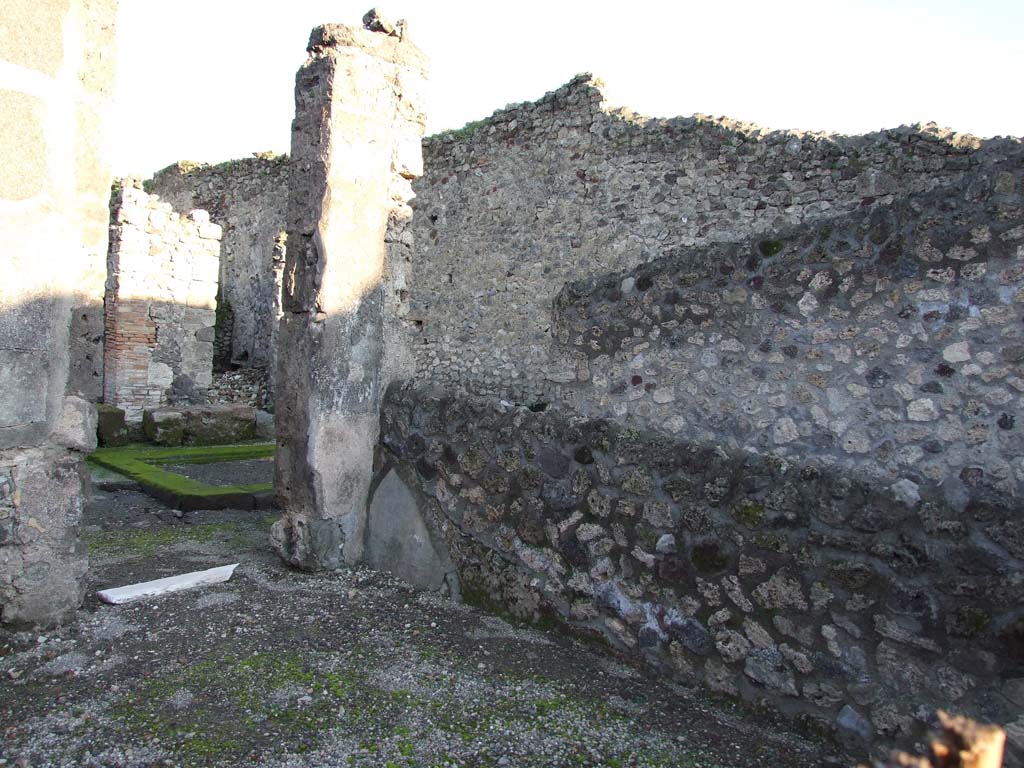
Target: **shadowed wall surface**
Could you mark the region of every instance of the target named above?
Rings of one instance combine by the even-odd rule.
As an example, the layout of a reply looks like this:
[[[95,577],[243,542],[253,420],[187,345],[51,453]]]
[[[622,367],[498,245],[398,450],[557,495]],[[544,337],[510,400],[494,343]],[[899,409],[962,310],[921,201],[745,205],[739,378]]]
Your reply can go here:
[[[98,153],[113,74],[114,0],[17,0],[5,6],[3,58],[7,64],[0,79],[0,144],[5,150],[0,170],[0,236],[3,242],[4,279],[0,285],[0,621],[20,623],[51,623],[68,618],[81,601],[86,558],[77,536],[81,507],[81,455],[95,445],[95,409],[84,399],[98,396],[99,331],[111,175]]]
[[[283,249],[278,247],[279,237],[286,229],[285,216],[288,194],[286,157],[261,156],[214,165],[179,163],[157,172],[146,184],[146,189],[172,205],[179,214],[184,215],[197,208],[209,211],[212,220],[223,228],[218,300],[219,318],[215,343],[215,366],[220,370],[233,365],[273,369],[276,331],[280,316],[281,271],[283,267]]]

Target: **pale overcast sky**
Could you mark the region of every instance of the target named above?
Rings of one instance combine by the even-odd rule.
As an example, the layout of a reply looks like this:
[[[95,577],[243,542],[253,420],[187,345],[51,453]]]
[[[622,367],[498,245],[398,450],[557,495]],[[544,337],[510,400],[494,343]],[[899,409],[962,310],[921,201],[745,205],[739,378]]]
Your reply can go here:
[[[977,135],[1024,135],[1024,2],[1020,0],[720,0],[610,3],[519,0],[514,3],[453,0],[389,0],[378,5],[387,16],[408,19],[412,38],[432,59],[430,133],[482,118],[505,104],[536,99],[584,70],[602,77],[614,102],[650,116],[688,115],[698,112],[752,121],[768,127],[857,133],[927,120]],[[311,27],[324,22],[358,23],[373,0],[292,0],[288,3],[247,0],[120,0],[118,71],[109,153],[116,172],[147,174],[179,159],[218,162],[265,150],[288,151],[294,80]]]

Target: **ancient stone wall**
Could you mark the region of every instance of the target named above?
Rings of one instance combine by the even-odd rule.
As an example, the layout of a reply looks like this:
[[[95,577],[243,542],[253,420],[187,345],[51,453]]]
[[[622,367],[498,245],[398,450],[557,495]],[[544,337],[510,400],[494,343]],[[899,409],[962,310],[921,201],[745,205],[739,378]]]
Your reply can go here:
[[[276,490],[284,515],[272,530],[273,545],[287,562],[306,569],[332,568],[362,558],[374,453],[378,438],[380,400],[389,381],[407,368],[409,356],[395,347],[407,339],[396,324],[404,294],[400,284],[410,250],[410,180],[422,172],[420,144],[426,118],[422,107],[427,65],[422,53],[400,34],[330,24],[313,30],[308,47],[309,57],[296,76],[296,116],[293,122],[287,241],[283,291],[283,317],[279,332],[275,412],[277,440]]]
[[[940,487],[947,500],[961,509],[985,496],[1020,499],[1024,493],[1024,323],[1024,164],[1018,159],[969,176],[953,186],[780,233],[777,237],[682,250],[636,268],[569,285],[555,298],[555,335],[588,381],[566,389],[564,400],[576,410],[687,438],[796,458],[810,456],[914,497],[920,485]],[[999,546],[1024,558],[1024,528],[1019,525],[993,538]]]
[[[537,102],[511,107],[478,124],[426,140],[411,224],[400,188],[382,239],[338,226],[359,219],[370,183],[326,171],[341,124],[349,131],[343,152],[359,153],[365,128],[349,111],[378,86],[375,73],[348,103],[328,95],[356,69],[339,70],[333,36],[350,46],[353,32],[326,28],[299,78],[280,369],[290,376],[278,406],[279,483],[287,514],[274,533],[279,551],[297,566],[318,567],[363,556],[414,581],[534,618],[543,613],[606,640],[663,671],[834,725],[855,741],[921,732],[921,705],[946,705],[985,718],[1013,718],[1002,678],[1019,668],[1023,629],[1021,501],[1024,449],[1020,439],[1024,287],[1024,150],[1019,139],[980,140],[925,125],[854,137],[776,131],[706,117],[648,120],[608,107],[596,83],[584,76]],[[377,435],[376,404],[387,381],[411,379],[386,405],[382,439],[389,455],[370,484],[367,436]],[[391,177],[402,185],[418,171],[409,166]],[[373,488],[368,527],[362,501]]]
[[[1007,687],[1022,661],[1024,528],[1019,514],[1024,466],[1019,430],[1024,382],[1024,154],[1020,140],[979,141],[923,127],[855,138],[756,133],[755,129],[702,119],[637,122],[604,109],[599,91],[581,79],[537,103],[512,108],[466,132],[425,142],[426,177],[418,183],[409,300],[416,364],[412,385],[391,392],[381,438],[391,457],[382,467],[418,497],[426,531],[440,532],[465,596],[528,617],[552,616],[577,631],[592,633],[664,672],[819,721],[863,745],[878,737],[918,737],[933,705],[997,720],[1017,718]]]
[[[583,75],[538,101],[507,108],[480,123],[423,140],[424,176],[414,184],[412,239],[416,243],[403,285],[402,318],[411,328],[418,382],[443,384],[459,391],[497,394],[523,402],[559,399],[584,373],[579,358],[566,358],[551,342],[550,304],[564,283],[632,267],[691,246],[738,240],[880,204],[955,181],[967,172],[1021,153],[1019,140],[982,140],[929,126],[906,127],[857,137],[759,129],[753,125],[705,117],[647,120],[608,105],[596,80]],[[273,357],[274,299],[280,287],[273,278],[273,244],[287,208],[288,167],[283,158],[256,158],[209,166],[182,163],[159,172],[147,185],[183,213],[200,206],[225,227],[221,309],[226,325],[216,338],[225,344],[224,363],[262,366]]]
[[[144,409],[175,403],[205,403],[205,391],[212,381],[213,344],[221,227],[209,221],[208,212],[194,209],[187,217],[179,216],[169,203],[143,191],[139,182],[125,179],[115,189],[111,204],[111,231],[105,300],[104,403],[123,409],[129,422],[141,422]]]
[[[110,171],[100,153],[114,63],[115,0],[11,0],[0,15],[0,142],[4,159],[0,167],[0,237],[2,241],[3,279],[0,283],[0,622],[51,623],[69,618],[82,599],[86,557],[78,538],[82,488],[82,454],[95,447],[95,411],[86,399],[96,399],[99,389],[99,324],[107,235]]]
[[[146,189],[171,205],[181,216],[196,208],[208,211],[212,221],[223,227],[217,331],[215,335],[215,366],[220,370],[235,365],[273,370],[276,328],[280,319],[280,278],[283,265],[283,237],[288,194],[287,157],[262,154],[256,157],[214,165],[179,163],[162,170],[145,183]]]
[[[428,138],[424,143],[425,176],[416,183],[414,234],[416,249],[410,281],[410,320],[420,327],[415,340],[417,380],[471,393],[487,393],[527,403],[560,398],[564,387],[584,377],[580,359],[568,358],[551,343],[551,303],[563,283],[638,265],[698,244],[734,241],[874,205],[943,185],[1006,154],[1021,153],[1020,141],[975,139],[925,125],[854,137],[764,130],[751,125],[707,118],[640,119],[627,111],[610,109],[596,81],[583,75],[535,103],[512,106],[467,129]]]
[[[1024,586],[1018,505],[988,495],[965,509],[949,503],[938,485],[921,486],[919,499],[856,479],[809,456],[786,458],[733,447],[721,441],[696,442],[552,409],[539,413],[492,398],[470,398],[409,386],[388,391],[381,440],[386,449],[382,473],[397,473],[419,497],[426,528],[441,532],[466,598],[529,620],[554,619],[575,632],[593,636],[680,682],[743,697],[836,729],[859,752],[874,738],[909,743],[926,729],[934,705],[1007,724],[1019,717],[1013,678],[1024,656]]]

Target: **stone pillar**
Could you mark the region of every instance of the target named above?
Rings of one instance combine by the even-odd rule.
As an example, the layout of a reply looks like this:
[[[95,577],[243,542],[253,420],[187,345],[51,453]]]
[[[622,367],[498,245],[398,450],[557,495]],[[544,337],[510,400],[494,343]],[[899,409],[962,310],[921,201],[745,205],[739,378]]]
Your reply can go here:
[[[286,260],[283,282],[283,313],[278,340],[275,412],[277,436],[277,493],[284,515],[271,531],[274,546],[288,563],[306,569],[332,568],[361,559],[374,452],[378,439],[380,398],[404,356],[387,345],[400,342],[386,314],[397,286],[391,285],[388,241],[408,239],[404,225],[412,214],[407,204],[412,195],[410,180],[422,173],[421,143],[425,122],[423,107],[426,66],[424,55],[404,37],[405,24],[389,25],[371,13],[364,20],[365,30],[332,24],[313,29],[308,48],[309,57],[297,74]]]
[[[95,446],[95,408],[84,399],[97,395],[94,362],[83,364],[88,353],[70,334],[80,323],[93,328],[96,320],[81,316],[83,307],[98,307],[102,299],[103,258],[106,251],[110,173],[100,151],[113,76],[116,0],[7,0],[0,18],[0,147],[4,159],[0,166],[0,317],[0,622],[19,624],[50,624],[70,618],[82,599],[87,560],[78,536],[82,499],[83,455]]]

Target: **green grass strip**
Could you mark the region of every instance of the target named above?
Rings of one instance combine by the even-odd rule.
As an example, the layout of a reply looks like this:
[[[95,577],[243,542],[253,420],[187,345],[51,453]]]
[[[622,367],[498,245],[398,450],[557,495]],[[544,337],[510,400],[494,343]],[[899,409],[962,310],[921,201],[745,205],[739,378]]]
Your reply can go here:
[[[114,471],[136,482],[153,495],[172,503],[191,505],[237,496],[268,493],[274,489],[272,483],[226,486],[208,485],[161,468],[156,464],[183,463],[207,463],[248,460],[273,457],[275,449],[275,443],[247,443],[234,445],[166,448],[138,445],[97,449],[87,458],[91,463]]]
[[[142,444],[135,444],[119,447],[100,448],[90,454],[89,459],[102,463],[109,460],[117,461],[123,458],[134,459],[151,463],[211,463],[221,461],[237,461],[273,457],[276,445],[272,442],[256,442],[214,446],[174,447],[160,447]]]

